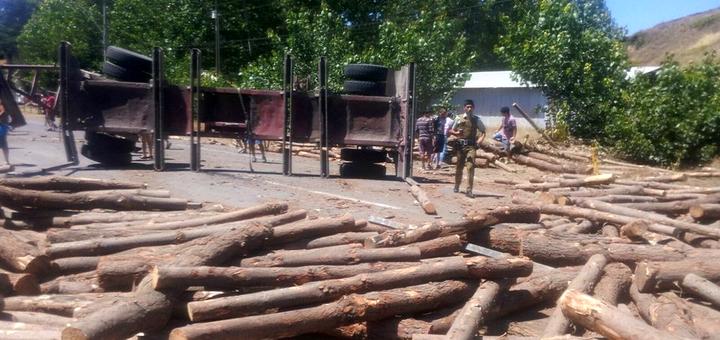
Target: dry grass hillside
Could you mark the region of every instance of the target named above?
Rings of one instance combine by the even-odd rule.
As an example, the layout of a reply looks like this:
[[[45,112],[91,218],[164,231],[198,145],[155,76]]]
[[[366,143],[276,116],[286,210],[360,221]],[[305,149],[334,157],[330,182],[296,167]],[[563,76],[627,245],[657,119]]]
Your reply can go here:
[[[715,50],[720,51],[720,8],[699,13],[659,24],[652,28],[636,33],[628,38],[628,50],[631,61],[635,65],[657,65],[662,61],[667,53],[673,54],[678,61],[683,64],[702,59],[705,53]]]

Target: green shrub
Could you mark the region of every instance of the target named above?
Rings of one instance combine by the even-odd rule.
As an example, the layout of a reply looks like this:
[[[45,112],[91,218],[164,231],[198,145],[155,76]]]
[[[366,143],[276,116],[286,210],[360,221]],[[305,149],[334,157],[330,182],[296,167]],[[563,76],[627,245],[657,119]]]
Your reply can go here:
[[[720,64],[714,54],[707,56],[702,62],[690,65],[684,68],[670,58],[664,62],[661,70],[653,74],[639,75],[622,91],[622,104],[611,110],[611,122],[606,129],[606,143],[611,145],[616,153],[622,157],[638,161],[669,166],[680,166],[708,162],[718,154],[720,142]]]

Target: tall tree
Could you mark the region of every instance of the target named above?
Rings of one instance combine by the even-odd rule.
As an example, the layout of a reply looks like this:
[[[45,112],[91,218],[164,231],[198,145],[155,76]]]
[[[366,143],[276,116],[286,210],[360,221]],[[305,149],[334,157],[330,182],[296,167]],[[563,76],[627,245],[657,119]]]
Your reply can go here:
[[[5,58],[8,62],[12,62],[17,53],[17,38],[20,33],[22,28],[30,17],[37,4],[38,0],[0,0],[0,59]]]

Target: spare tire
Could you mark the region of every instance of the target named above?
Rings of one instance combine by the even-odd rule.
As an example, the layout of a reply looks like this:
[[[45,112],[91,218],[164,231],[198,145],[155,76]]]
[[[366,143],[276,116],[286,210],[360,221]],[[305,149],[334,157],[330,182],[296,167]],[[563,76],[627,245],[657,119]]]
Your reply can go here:
[[[102,73],[110,77],[120,81],[135,82],[139,82],[146,83],[150,81],[152,77],[150,74],[143,72],[133,70],[122,67],[109,62],[103,62]]]
[[[375,81],[386,81],[388,72],[388,68],[380,65],[366,64],[350,64],[344,67],[344,73],[345,77],[352,80]]]
[[[106,50],[106,58],[116,65],[130,70],[152,74],[152,59],[149,57],[129,50],[114,46],[109,46]]]
[[[348,94],[362,95],[373,96],[385,96],[386,84],[385,82],[364,81],[352,80],[346,80],[344,83],[344,92]]]

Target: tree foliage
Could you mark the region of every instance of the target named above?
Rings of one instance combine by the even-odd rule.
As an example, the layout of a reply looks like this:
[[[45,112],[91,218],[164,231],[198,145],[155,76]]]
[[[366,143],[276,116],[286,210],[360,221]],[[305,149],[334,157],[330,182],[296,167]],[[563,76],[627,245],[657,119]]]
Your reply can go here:
[[[0,0],[0,57],[12,61],[13,57],[17,55],[17,38],[20,33],[23,26],[28,20],[37,5],[37,0]]]
[[[617,104],[619,91],[624,84],[628,62],[625,47],[622,42],[623,31],[615,26],[603,0],[530,0],[516,3],[516,10],[522,13],[519,20],[506,19],[507,33],[503,35],[496,50],[522,79],[540,87],[555,106],[563,111],[563,116],[573,134],[578,137],[589,138],[601,137],[607,118],[607,110]]]

